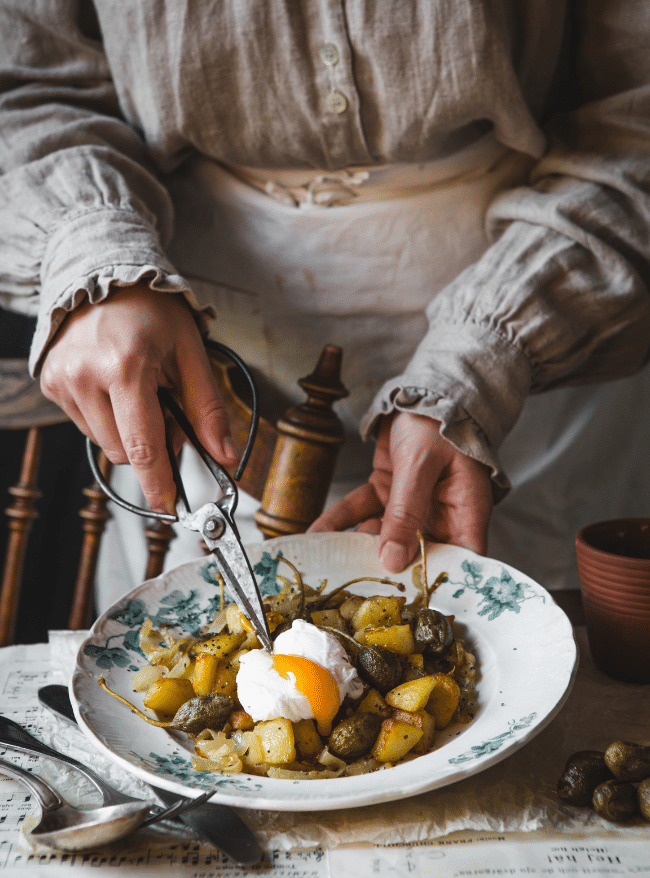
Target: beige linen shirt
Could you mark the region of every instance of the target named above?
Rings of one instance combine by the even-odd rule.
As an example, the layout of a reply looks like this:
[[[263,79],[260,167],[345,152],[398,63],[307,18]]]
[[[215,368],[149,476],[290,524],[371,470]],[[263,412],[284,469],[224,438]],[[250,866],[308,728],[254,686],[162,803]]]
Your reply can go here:
[[[380,414],[399,408],[440,417],[451,440],[491,466],[498,485],[507,485],[494,453],[517,419],[527,394],[568,383],[605,380],[633,373],[648,360],[650,337],[650,7],[645,0],[576,0],[568,5],[562,0],[288,0],[273,3],[233,0],[0,0],[0,305],[39,316],[29,363],[37,375],[44,350],[67,312],[87,297],[98,302],[114,287],[145,278],[162,293],[182,293],[197,311],[202,307],[164,252],[173,230],[171,201],[160,179],[197,154],[227,165],[282,169],[332,169],[441,160],[492,132],[500,144],[531,159],[529,183],[497,196],[488,213],[492,247],[433,300],[428,312],[430,328],[404,373],[386,383],[362,424],[367,434]]]

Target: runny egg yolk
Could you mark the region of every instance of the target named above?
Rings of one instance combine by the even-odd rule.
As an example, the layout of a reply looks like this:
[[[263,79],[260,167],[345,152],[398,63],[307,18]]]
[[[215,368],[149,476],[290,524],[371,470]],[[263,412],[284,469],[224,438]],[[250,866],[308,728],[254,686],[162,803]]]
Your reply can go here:
[[[332,726],[332,721],[340,706],[340,697],[338,684],[330,672],[319,664],[301,656],[276,654],[273,659],[273,666],[280,675],[287,678],[289,673],[294,674],[296,687],[308,700],[320,734],[326,736],[330,734]]]

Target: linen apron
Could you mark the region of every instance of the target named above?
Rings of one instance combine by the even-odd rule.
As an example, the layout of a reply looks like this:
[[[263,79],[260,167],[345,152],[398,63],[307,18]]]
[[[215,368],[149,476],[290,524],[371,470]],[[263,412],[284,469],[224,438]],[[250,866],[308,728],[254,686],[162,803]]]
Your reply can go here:
[[[305,398],[295,381],[311,372],[325,343],[343,348],[343,381],[351,395],[335,405],[346,430],[330,501],[368,478],[374,445],[360,442],[359,421],[384,381],[402,372],[428,328],[425,310],[431,298],[490,246],[485,231],[485,211],[498,192],[523,182],[530,164],[526,158],[508,151],[489,136],[451,159],[422,165],[351,169],[342,173],[310,171],[273,172],[225,167],[204,159],[193,160],[165,180],[176,208],[176,234],[168,254],[203,303],[213,305],[217,315],[209,334],[230,346],[264,377],[265,394],[278,393],[269,415],[277,418],[289,404]],[[550,589],[578,586],[573,547],[574,532],[590,520],[641,513],[650,477],[638,469],[650,416],[642,414],[650,380],[643,372],[634,378],[605,385],[556,390],[528,399],[518,423],[501,448],[501,459],[513,486],[510,495],[494,511],[489,544],[489,555],[512,564]],[[140,582],[145,550],[131,544],[100,565],[99,606],[106,607],[116,598],[110,580],[125,583],[116,566],[128,564],[132,587]],[[193,505],[214,499],[211,481],[204,496],[199,465],[185,452],[183,479],[195,483],[189,498]],[[166,570],[197,555],[194,535],[180,536],[171,544]],[[243,497],[236,517],[245,540],[262,539],[251,518],[257,504]],[[132,536],[133,519],[118,509],[116,527]]]

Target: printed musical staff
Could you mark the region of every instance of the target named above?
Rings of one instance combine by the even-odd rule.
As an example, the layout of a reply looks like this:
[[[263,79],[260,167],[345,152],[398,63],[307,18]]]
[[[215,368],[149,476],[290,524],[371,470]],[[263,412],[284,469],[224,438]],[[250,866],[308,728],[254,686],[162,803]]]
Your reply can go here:
[[[182,843],[159,842],[126,848],[74,854],[30,849],[23,830],[36,806],[32,796],[12,780],[0,776],[0,870],[10,868],[23,870],[26,878],[30,878],[37,866],[39,872],[60,874],[61,867],[80,875],[109,873],[121,875],[125,878],[151,876],[158,878],[248,878],[258,875],[268,878],[330,878],[326,853],[321,851],[304,854],[273,853],[259,867],[242,869],[238,867],[217,850],[193,841]],[[45,740],[44,732],[51,727],[52,719],[47,710],[38,703],[37,692],[39,687],[52,682],[48,646],[13,647],[2,651],[4,661],[0,661],[0,712],[21,725],[38,739]],[[12,751],[0,745],[0,756],[28,768],[48,772],[41,758]],[[6,655],[14,656],[13,661],[7,660]]]

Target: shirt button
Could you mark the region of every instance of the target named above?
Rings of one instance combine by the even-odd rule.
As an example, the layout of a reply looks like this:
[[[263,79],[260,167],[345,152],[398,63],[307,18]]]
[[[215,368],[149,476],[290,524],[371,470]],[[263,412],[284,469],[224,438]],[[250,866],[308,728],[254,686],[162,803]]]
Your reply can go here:
[[[326,43],[319,48],[319,55],[324,65],[332,67],[338,63],[339,59],[339,53],[337,47],[331,43]]]
[[[340,114],[344,113],[349,105],[347,99],[339,90],[335,90],[327,95],[326,102],[328,111],[333,113]]]

